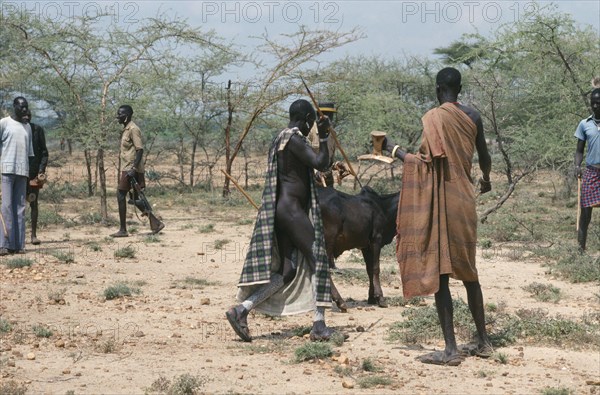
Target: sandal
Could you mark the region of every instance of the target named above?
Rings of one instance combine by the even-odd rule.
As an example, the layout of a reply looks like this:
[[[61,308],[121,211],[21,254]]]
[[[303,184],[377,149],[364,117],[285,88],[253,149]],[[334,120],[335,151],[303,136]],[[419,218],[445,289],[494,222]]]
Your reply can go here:
[[[252,341],[246,321],[242,319],[241,315],[235,307],[231,307],[226,313],[226,316],[230,324],[236,333],[243,341],[248,342]]]
[[[416,358],[421,362],[426,364],[430,364],[446,366],[458,366],[464,361],[463,357],[459,354],[455,354],[447,357],[443,351],[436,351]]]

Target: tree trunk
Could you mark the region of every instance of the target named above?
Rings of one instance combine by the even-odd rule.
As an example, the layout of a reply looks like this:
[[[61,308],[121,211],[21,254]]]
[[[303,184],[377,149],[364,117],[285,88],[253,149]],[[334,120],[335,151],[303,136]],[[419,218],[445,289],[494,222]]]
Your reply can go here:
[[[86,166],[87,177],[88,195],[89,197],[93,196],[93,188],[92,171],[91,154],[89,149],[85,149],[84,151]]]
[[[195,156],[198,144],[197,139],[194,139],[194,141],[192,147],[191,157],[190,170],[190,180],[189,178],[190,187],[193,188],[194,186],[194,181],[195,161]]]

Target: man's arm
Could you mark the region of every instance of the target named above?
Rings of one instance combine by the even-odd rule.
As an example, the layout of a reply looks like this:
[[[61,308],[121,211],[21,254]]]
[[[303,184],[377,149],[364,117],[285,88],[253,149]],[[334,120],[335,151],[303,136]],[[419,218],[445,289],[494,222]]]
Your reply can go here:
[[[488,151],[487,145],[483,129],[483,125],[480,117],[478,116],[475,123],[477,128],[477,132],[476,139],[475,143],[478,154],[479,162],[479,166],[483,174],[482,176],[480,192],[483,193],[489,192],[491,189],[490,175],[492,162],[491,161],[491,157]]]
[[[384,140],[383,144],[383,148],[391,154],[393,158],[397,158],[404,162],[405,157],[406,155],[406,151],[401,150],[399,146],[397,145],[396,145],[385,137]]]
[[[288,144],[288,148],[295,156],[299,158],[302,163],[307,166],[322,171],[326,171],[329,164],[329,153],[327,147],[327,141],[321,141],[318,154],[314,152],[310,145],[305,144],[299,136],[293,135]]]
[[[586,141],[578,138],[577,145],[574,157],[575,172],[575,176],[577,177],[581,177],[582,173],[581,165],[583,161],[584,151]]]
[[[129,171],[128,169],[127,175],[130,177],[134,177],[139,168],[143,155],[143,149],[137,149],[136,151],[136,155],[134,161],[133,166]]]
[[[40,162],[39,167],[38,174],[42,174],[45,173],[48,161],[48,152],[45,137],[45,133],[44,129],[40,126],[36,126],[39,128],[39,144],[41,149]]]

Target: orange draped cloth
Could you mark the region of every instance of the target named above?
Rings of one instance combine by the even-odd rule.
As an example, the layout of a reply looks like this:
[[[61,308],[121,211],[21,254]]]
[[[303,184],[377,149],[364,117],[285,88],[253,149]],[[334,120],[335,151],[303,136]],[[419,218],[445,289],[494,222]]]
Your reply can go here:
[[[401,193],[397,219],[397,245],[396,252],[403,285],[404,298],[435,294],[439,288],[439,275],[446,274],[461,281],[478,281],[478,276],[475,264],[477,220],[475,205],[475,194],[471,177],[471,169],[477,131],[476,126],[469,116],[452,103],[446,103],[427,112],[422,118],[423,128],[422,142],[418,154],[407,154],[405,158]]]

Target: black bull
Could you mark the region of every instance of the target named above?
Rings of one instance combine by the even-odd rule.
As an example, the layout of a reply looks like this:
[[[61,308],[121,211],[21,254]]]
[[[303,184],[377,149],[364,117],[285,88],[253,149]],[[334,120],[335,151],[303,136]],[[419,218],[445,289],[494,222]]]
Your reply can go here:
[[[338,257],[345,251],[356,248],[361,250],[364,258],[369,279],[368,304],[377,304],[382,307],[387,307],[380,282],[380,252],[383,247],[391,242],[396,234],[396,219],[398,207],[399,193],[380,195],[369,187],[364,187],[358,195],[351,195],[338,191],[331,187],[319,188],[319,202],[321,210],[325,235],[326,248],[330,266],[334,266],[334,259]],[[332,297],[338,307],[344,312],[347,308],[345,302],[332,282]]]

